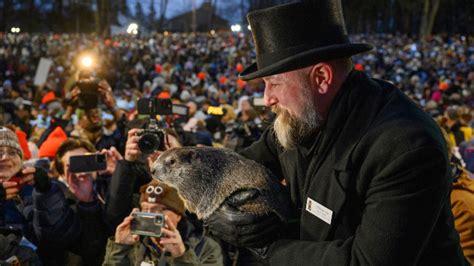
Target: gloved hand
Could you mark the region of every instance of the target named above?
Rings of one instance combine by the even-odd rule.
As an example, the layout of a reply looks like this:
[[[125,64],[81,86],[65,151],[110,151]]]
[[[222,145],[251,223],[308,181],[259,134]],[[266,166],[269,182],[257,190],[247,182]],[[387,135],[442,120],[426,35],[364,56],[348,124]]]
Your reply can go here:
[[[48,175],[45,171],[40,168],[36,168],[36,170],[34,174],[34,186],[37,191],[43,193],[49,191],[51,184],[50,185],[50,180]]]
[[[266,250],[267,246],[278,238],[285,225],[285,224],[274,212],[264,216],[258,216],[241,212],[237,208],[244,203],[257,197],[259,192],[256,190],[247,190],[235,194],[231,196],[209,217],[204,221],[206,226],[211,234],[234,246],[250,248],[262,248]]]

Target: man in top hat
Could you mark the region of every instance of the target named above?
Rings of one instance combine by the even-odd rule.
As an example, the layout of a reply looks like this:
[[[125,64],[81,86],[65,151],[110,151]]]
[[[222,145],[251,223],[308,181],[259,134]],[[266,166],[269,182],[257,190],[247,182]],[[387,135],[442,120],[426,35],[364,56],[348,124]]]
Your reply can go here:
[[[261,230],[261,224],[274,225],[267,220],[275,216],[260,217],[251,223],[241,218],[227,202],[206,221],[211,233],[234,245],[249,248],[271,265],[392,265],[459,265],[465,263],[459,244],[459,238],[454,228],[449,199],[451,184],[446,147],[442,134],[434,121],[398,89],[385,81],[371,79],[362,72],[354,70],[350,56],[371,50],[371,45],[350,42],[345,29],[340,0],[323,0],[298,2],[256,11],[248,15],[257,52],[256,62],[241,73],[242,80],[262,78],[265,83],[264,103],[278,115],[273,125],[260,139],[241,154],[266,166],[287,184],[298,222],[294,237],[284,236],[290,229]],[[278,240],[271,240],[274,235],[279,235]],[[262,239],[270,240],[262,244]]]

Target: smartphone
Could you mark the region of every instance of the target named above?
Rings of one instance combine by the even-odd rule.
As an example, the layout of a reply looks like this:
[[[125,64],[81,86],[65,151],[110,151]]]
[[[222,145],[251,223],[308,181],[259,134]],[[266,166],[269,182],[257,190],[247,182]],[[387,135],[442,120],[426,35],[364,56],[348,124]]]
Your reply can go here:
[[[136,212],[134,212],[131,214],[133,218],[131,226],[131,230],[132,234],[154,237],[161,237],[161,228],[164,227],[164,215],[160,213]]]
[[[18,186],[17,184],[17,188],[20,192],[24,186],[28,184],[24,183],[20,183],[20,182],[23,178],[24,177],[21,173],[21,170],[19,173],[9,179],[8,181],[13,182],[17,182]]]
[[[105,170],[107,166],[106,162],[106,158],[104,154],[87,154],[89,155],[85,155],[71,156],[69,160],[69,171],[73,172],[74,173],[93,172],[98,171]]]

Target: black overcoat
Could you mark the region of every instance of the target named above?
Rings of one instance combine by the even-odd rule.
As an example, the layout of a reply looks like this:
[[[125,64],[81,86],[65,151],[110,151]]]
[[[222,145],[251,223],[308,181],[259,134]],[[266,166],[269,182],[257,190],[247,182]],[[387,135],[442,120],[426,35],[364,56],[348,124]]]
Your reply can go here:
[[[449,199],[451,184],[446,147],[440,131],[435,122],[400,91],[389,83],[368,78],[365,74],[353,71],[345,81],[334,101],[325,124],[320,133],[308,139],[295,149],[285,151],[279,146],[270,128],[260,139],[241,154],[263,164],[273,171],[276,175],[285,179],[291,192],[291,200],[298,215],[300,232],[298,239],[281,239],[272,244],[269,251],[269,260],[272,265],[458,265],[464,263],[458,235],[454,228]]]

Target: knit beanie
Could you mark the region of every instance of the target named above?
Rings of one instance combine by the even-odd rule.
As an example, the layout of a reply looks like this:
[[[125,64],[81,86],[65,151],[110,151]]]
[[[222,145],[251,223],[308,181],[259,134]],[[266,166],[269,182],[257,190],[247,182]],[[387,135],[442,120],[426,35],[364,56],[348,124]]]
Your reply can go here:
[[[0,127],[0,147],[9,147],[14,149],[17,150],[20,155],[20,156],[23,160],[23,152],[19,143],[17,135],[11,130],[5,127]]]
[[[159,180],[154,179],[149,183],[140,187],[140,203],[145,201],[152,203],[159,203],[164,205],[175,212],[181,215],[185,213],[186,207],[185,209],[184,203],[178,195],[177,190],[159,181]]]
[[[16,133],[20,147],[21,147],[23,154],[23,158],[24,160],[28,160],[31,159],[31,153],[28,144],[27,135],[24,131],[20,130],[17,129],[15,133]]]

